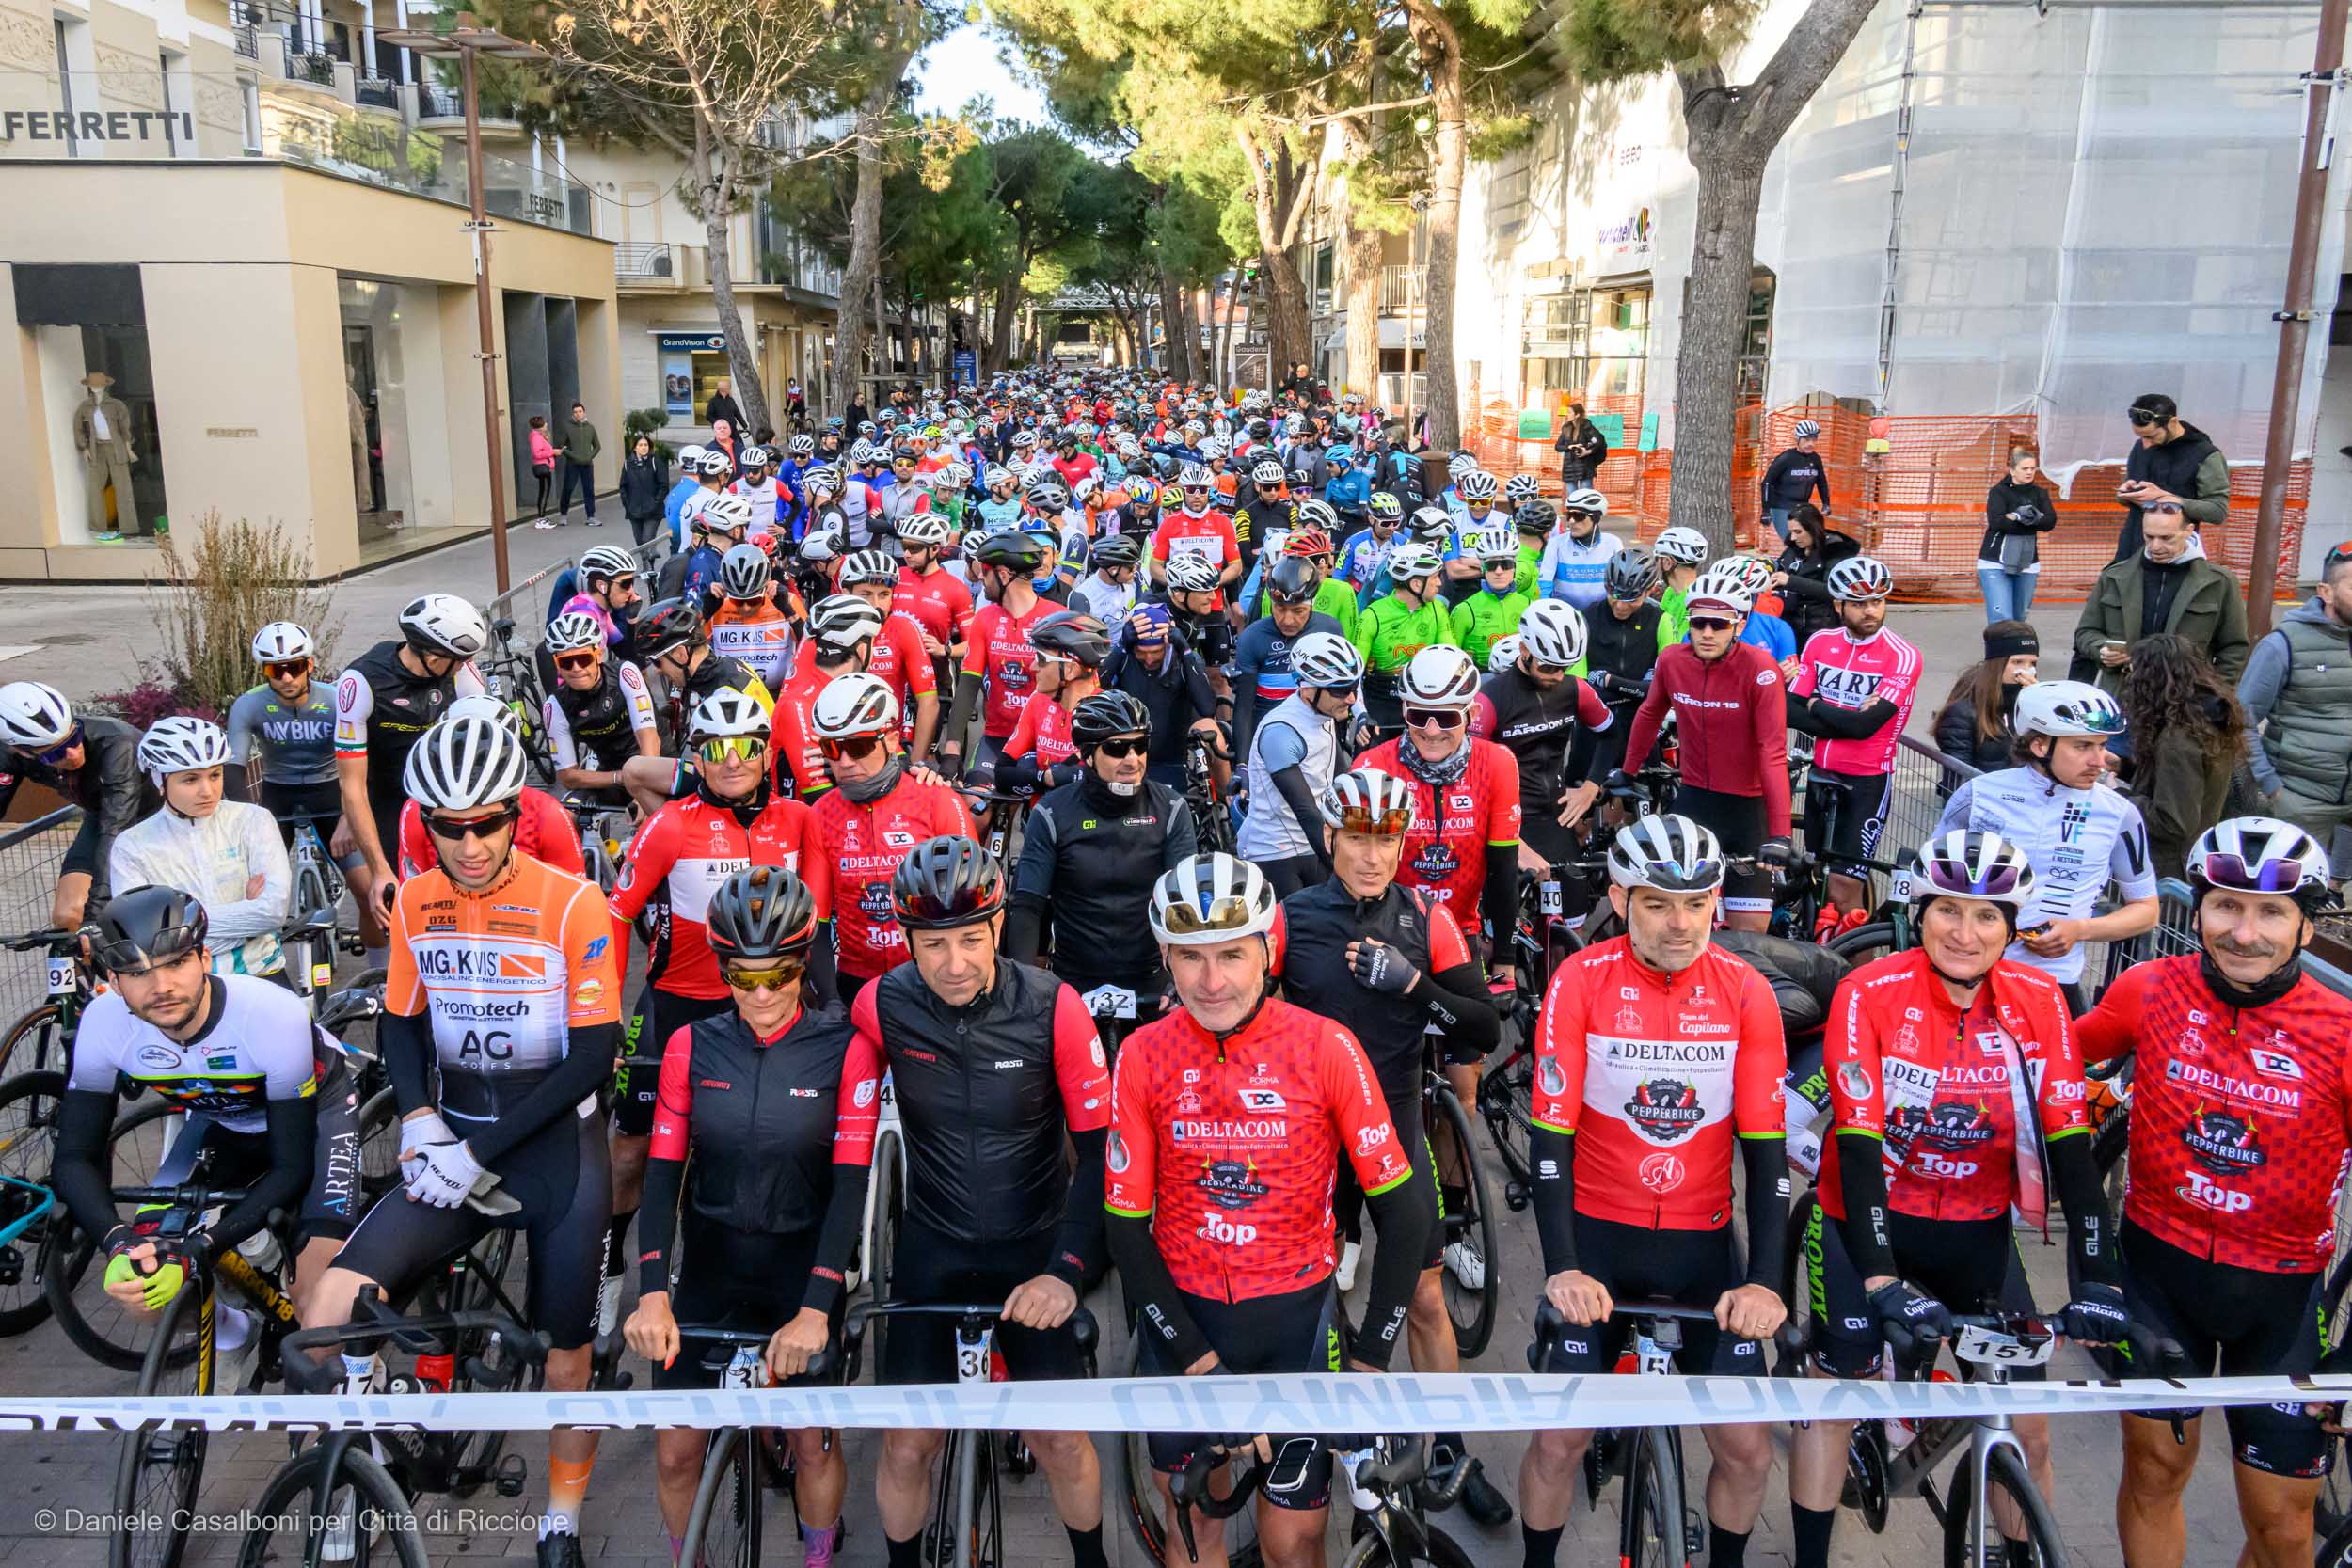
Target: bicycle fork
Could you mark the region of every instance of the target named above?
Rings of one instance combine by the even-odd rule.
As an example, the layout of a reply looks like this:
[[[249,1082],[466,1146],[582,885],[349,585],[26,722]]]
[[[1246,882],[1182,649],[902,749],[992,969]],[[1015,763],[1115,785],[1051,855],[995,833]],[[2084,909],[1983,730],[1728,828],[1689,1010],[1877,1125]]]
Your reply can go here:
[[[1991,1456],[1997,1448],[2010,1449],[2023,1473],[2031,1476],[2024,1449],[2015,1434],[2012,1418],[2006,1414],[1982,1416],[1972,1421],[1967,1457],[1970,1483],[1969,1553],[1965,1568],[2003,1568],[2006,1553],[2005,1538],[2000,1534],[1989,1499],[1989,1472]]]

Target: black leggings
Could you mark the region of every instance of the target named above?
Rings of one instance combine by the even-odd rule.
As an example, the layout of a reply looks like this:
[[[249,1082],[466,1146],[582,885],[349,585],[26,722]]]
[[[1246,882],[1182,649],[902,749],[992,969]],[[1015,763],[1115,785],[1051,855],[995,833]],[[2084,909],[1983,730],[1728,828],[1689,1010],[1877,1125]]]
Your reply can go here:
[[[1321,859],[1311,853],[1259,863],[1279,900],[1309,887],[1318,886],[1327,879],[1328,873]]]

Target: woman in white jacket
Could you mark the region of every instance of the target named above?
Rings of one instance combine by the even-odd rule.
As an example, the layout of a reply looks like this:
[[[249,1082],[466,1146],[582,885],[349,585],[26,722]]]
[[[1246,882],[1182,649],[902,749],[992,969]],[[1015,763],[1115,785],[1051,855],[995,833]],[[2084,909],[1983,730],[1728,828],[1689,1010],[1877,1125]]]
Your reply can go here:
[[[199,718],[172,717],[156,721],[141,738],[136,760],[150,772],[165,801],[164,807],[119,835],[112,847],[110,874],[116,889],[157,884],[186,892],[205,906],[215,973],[277,976],[284,965],[278,933],[289,919],[292,868],[275,820],[263,807],[224,800],[224,768],[230,756],[221,727]]]

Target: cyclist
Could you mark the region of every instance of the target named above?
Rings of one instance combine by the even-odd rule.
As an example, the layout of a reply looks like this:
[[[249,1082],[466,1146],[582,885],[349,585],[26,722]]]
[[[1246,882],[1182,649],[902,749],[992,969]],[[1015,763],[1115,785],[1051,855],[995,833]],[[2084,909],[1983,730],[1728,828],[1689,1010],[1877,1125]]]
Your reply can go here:
[[[1121,624],[1137,600],[1137,578],[1144,546],[1139,534],[1117,533],[1096,540],[1087,559],[1090,571],[1072,589],[1072,608],[1095,615],[1108,626]]]
[[[1031,629],[1063,608],[1038,596],[1033,580],[1046,547],[1035,534],[1009,531],[984,535],[975,560],[977,578],[989,597],[976,614],[956,690],[953,711],[940,743],[939,752],[951,770],[961,767],[968,726],[977,713],[980,721],[980,737],[974,762],[992,766],[1012,735],[1035,685],[1036,651],[1027,639]]]
[[[991,467],[984,474],[984,483],[989,495],[976,506],[984,531],[994,532],[1016,527],[1025,510],[1019,494],[1020,479],[1010,469],[1001,467]]]
[[[1390,551],[1386,568],[1392,590],[1364,609],[1352,640],[1366,666],[1364,705],[1376,733],[1385,737],[1399,733],[1403,725],[1398,683],[1406,663],[1423,648],[1454,642],[1452,626],[1440,593],[1444,567],[1436,551],[1417,542],[1398,545]]]
[[[2154,927],[2159,917],[2158,887],[2145,824],[2136,804],[2101,780],[2107,765],[2106,739],[2125,728],[2122,710],[2111,696],[2088,683],[2051,680],[2022,689],[2010,719],[2020,765],[1966,780],[1947,800],[1935,831],[1940,834],[1962,827],[1996,832],[2024,849],[2036,873],[2038,897],[2024,918],[2010,957],[2047,971],[2065,989],[2071,1010],[2079,1018],[2090,1006],[2082,985],[2087,943],[2121,942]],[[2111,878],[2122,892],[2122,906],[2104,915],[2093,912],[2102,889]]]
[[[763,680],[739,659],[714,651],[708,642],[700,610],[691,601],[682,598],[660,601],[649,609],[639,625],[638,641],[646,673],[660,676],[669,693],[668,725],[671,735],[684,741],[688,718],[705,698],[719,689],[733,689],[752,696],[764,708],[772,708],[774,700]]]
[[[334,761],[334,695],[331,687],[315,680],[315,648],[309,631],[294,622],[273,622],[257,631],[250,650],[263,678],[231,704],[227,721],[230,793],[235,799],[255,800],[278,819],[281,836],[291,848],[297,816],[313,816],[322,849],[330,849],[340,826],[341,800]]]
[[[907,519],[900,535],[901,562],[890,607],[915,621],[923,647],[933,666],[933,690],[952,689],[954,663],[961,658],[975,611],[970,587],[945,564],[956,534],[937,513],[925,513]]]
[[[1608,511],[1605,498],[1597,490],[1587,487],[1570,492],[1564,499],[1565,531],[1547,541],[1537,574],[1544,594],[1565,600],[1588,615],[1593,614],[1605,593],[1607,562],[1623,549],[1621,542],[1599,527]]]
[[[1518,581],[1532,585],[1534,592],[1541,593],[1542,578],[1540,565],[1545,547],[1557,524],[1557,514],[1551,504],[1536,496],[1513,503],[1511,522],[1518,542]]]
[[[1237,635],[1221,590],[1216,586],[1207,562],[1199,559],[1178,557],[1168,564],[1164,602],[1185,645],[1200,657],[1220,703],[1231,701],[1224,671],[1232,658]]]
[[[1180,509],[1164,515],[1151,543],[1151,577],[1155,585],[1167,585],[1168,564],[1175,554],[1196,555],[1213,569],[1220,588],[1237,583],[1246,570],[1233,519],[1211,505],[1216,491],[1214,475],[1205,467],[1191,464],[1181,470],[1177,483],[1183,498]]]
[[[206,918],[216,973],[278,977],[285,965],[278,932],[287,923],[293,873],[284,845],[268,812],[261,806],[223,799],[229,747],[221,728],[205,720],[174,715],[154,721],[139,742],[136,755],[163,800],[161,808],[117,837],[109,856],[109,885],[119,888],[159,885],[179,890],[199,900]]]
[[[1196,851],[1197,831],[1189,807],[1176,791],[1145,776],[1152,721],[1142,704],[1126,692],[1089,694],[1072,712],[1070,731],[1078,759],[1077,776],[1039,797],[1026,817],[1004,939],[1008,957],[1033,964],[1050,945],[1053,972],[1078,992],[1112,1047],[1137,1024],[1166,1010],[1168,975],[1151,941],[1146,915],[1151,888],[1162,873]]]
[[[766,549],[749,543],[732,546],[723,557],[709,591],[700,605],[709,648],[719,657],[735,660],[772,691],[782,688],[793,666],[798,605],[790,588],[775,581],[773,564]]]
[[[1255,866],[1225,854],[1200,854],[1180,863],[1155,883],[1148,914],[1180,1006],[1127,1038],[1111,1089],[1114,1127],[1105,1199],[1109,1245],[1143,1329],[1137,1336],[1141,1370],[1162,1376],[1385,1370],[1403,1332],[1433,1218],[1429,1186],[1413,1180],[1409,1155],[1386,1116],[1362,1049],[1343,1025],[1270,995],[1275,893]],[[1260,1546],[1272,1564],[1320,1564],[1331,1457],[1317,1438],[1288,1438],[1278,1467],[1296,1482],[1262,1495],[1256,1513]],[[1343,1159],[1354,1169],[1383,1238],[1359,1324],[1343,1346],[1333,1283],[1333,1178]],[[1203,1446],[1233,1450],[1252,1440],[1232,1434],[1152,1433],[1149,1446],[1161,1486]],[[1201,1568],[1224,1568],[1222,1532],[1210,1529],[1200,1540]],[[1168,1531],[1165,1568],[1190,1568],[1181,1536]]]
[[[157,1312],[178,1292],[187,1264],[204,1252],[214,1257],[264,1229],[273,1210],[297,1210],[299,1243],[293,1294],[305,1306],[341,1244],[353,1228],[358,1187],[358,1091],[342,1052],[290,993],[254,977],[216,973],[204,906],[184,891],[130,884],[97,917],[93,956],[109,985],[81,1015],[59,1109],[51,1184],[77,1223],[106,1248],[106,1293],[133,1311]],[[210,1185],[246,1188],[244,1198],[162,1255],[148,1212],[119,1225],[106,1147],[125,1086],[151,1089],[185,1116],[151,1183],[172,1186],[189,1181],[199,1154],[211,1150]],[[234,1350],[254,1328],[250,1314],[225,1302],[216,1305],[218,1349]]]
[[[621,765],[630,756],[660,757],[661,745],[650,691],[639,666],[608,650],[601,628],[592,615],[565,613],[548,626],[545,641],[555,678],[548,684],[542,717],[555,766],[555,782],[561,789],[580,792],[597,804],[620,808],[628,803]]]
[[[636,656],[630,628],[634,610],[642,602],[637,558],[629,548],[612,546],[591,546],[580,556],[575,576],[578,591],[548,616],[550,623],[565,613],[585,613],[596,619],[607,641],[620,658],[633,659]],[[542,672],[543,684],[550,685],[546,671]]]
[[[1637,546],[1612,556],[1603,572],[1603,602],[1607,613],[1594,612],[1586,617],[1588,679],[1621,721],[1629,721],[1646,689],[1661,646],[1658,630],[1663,613],[1653,595],[1661,578],[1658,557]]]
[[[1736,571],[1720,565],[1702,575],[1689,590],[1689,638],[1660,652],[1649,690],[1635,712],[1624,752],[1624,768],[1645,766],[1669,707],[1678,720],[1684,769],[1672,810],[1701,824],[1734,856],[1757,860],[1754,869],[1728,871],[1722,886],[1726,923],[1740,929],[1767,930],[1772,906],[1769,867],[1788,863],[1791,808],[1781,670],[1769,653],[1739,640],[1751,597]],[[1606,782],[1605,788],[1631,788],[1622,768]]]
[[[831,863],[820,851],[810,809],[773,785],[770,762],[771,716],[741,692],[720,689],[697,705],[688,736],[697,761],[691,792],[663,805],[638,830],[611,896],[615,983],[625,982],[630,924],[651,910],[645,980],[627,1034],[632,1058],[655,1057],[678,1028],[726,1011],[732,1001],[706,936],[710,898],[728,875],[746,865],[772,865],[793,872],[809,889],[820,923],[832,919]],[[599,1323],[609,1326],[617,1314],[628,1223],[637,1213],[658,1083],[655,1074],[628,1060],[614,1077],[611,1221],[603,1264]],[[813,982],[821,1002],[834,993],[831,932],[820,928],[812,945]]]
[[[584,860],[580,836],[561,804],[545,791],[526,784],[519,800],[515,843],[516,850],[576,876],[584,875]],[[399,873],[404,879],[438,863],[437,846],[428,831],[421,809],[413,799],[403,803],[398,831]],[[444,718],[483,718],[519,735],[515,709],[492,697],[464,697],[452,705]]]
[[[2305,971],[2300,956],[2313,935],[2312,913],[2329,903],[2329,858],[2312,835],[2277,817],[2231,817],[2201,835],[2185,858],[2201,952],[2127,968],[2079,1026],[2084,1060],[2094,1065],[2137,1050],[2130,1111],[2129,1170],[2120,1236],[2125,1301],[2132,1320],[2183,1346],[2186,1365],[2147,1369],[2159,1375],[2292,1375],[2319,1367],[2325,1323],[2322,1278],[2331,1254],[2336,1187],[2352,1132],[2352,1006]],[[2272,1568],[2311,1562],[2313,1507],[2335,1445],[2310,1411],[2291,1404],[2232,1407],[2226,1415],[2248,1562]],[[2200,1453],[2200,1414],[2156,1410],[2124,1417],[2117,1530],[2128,1562],[2177,1568],[2185,1555],[2182,1497]]]
[[[1423,1112],[1423,1080],[1431,1036],[1440,1038],[1449,1053],[1481,1058],[1499,1042],[1501,1023],[1482,974],[1452,913],[1424,891],[1400,885],[1397,875],[1416,806],[1409,786],[1393,775],[1365,768],[1338,775],[1320,794],[1319,812],[1333,875],[1281,900],[1271,937],[1271,971],[1290,1001],[1338,1023],[1357,1039],[1371,1066],[1390,1120],[1413,1167],[1413,1180],[1441,1218],[1444,1208]],[[1486,1265],[1470,1239],[1446,1245],[1442,1227],[1430,1227],[1406,1323],[1411,1363],[1416,1372],[1457,1371],[1458,1351],[1440,1277],[1441,1263],[1483,1285]],[[1510,1507],[1470,1458],[1471,1472],[1461,1497],[1467,1512],[1489,1528],[1509,1520]],[[1342,1169],[1337,1212],[1340,1228],[1355,1246],[1360,1225],[1361,1192]],[[1438,1433],[1439,1454],[1468,1458],[1460,1433]]]
[[[1355,588],[1333,574],[1338,551],[1331,532],[1338,525],[1337,517],[1321,502],[1311,501],[1300,503],[1300,526],[1292,531],[1282,546],[1283,555],[1303,560],[1312,566],[1317,577],[1313,607],[1340,623],[1343,633],[1352,635],[1359,609]],[[1258,613],[1264,614],[1268,606],[1261,603]]]
[[[401,1112],[401,1162],[408,1200],[380,1202],[368,1212],[320,1282],[310,1307],[320,1323],[346,1323],[358,1289],[373,1282],[396,1300],[424,1271],[497,1226],[524,1229],[532,1324],[550,1338],[545,1385],[552,1390],[583,1390],[589,1379],[600,1260],[611,1201],[610,1171],[599,1119],[583,1114],[609,1077],[621,1037],[615,924],[597,887],[514,851],[514,828],[528,761],[518,736],[485,718],[440,721],[411,749],[403,780],[439,845],[441,864],[401,884],[393,911],[391,961],[377,1035]],[[578,1524],[597,1439],[593,1432],[559,1429],[549,1435],[548,1498],[536,1552],[543,1568],[581,1568]],[[520,1207],[501,1219],[484,1214],[465,1202],[488,1177]],[[379,1368],[373,1356],[345,1356],[348,1384],[372,1388]]]
[[[866,601],[850,594],[836,594],[819,600],[810,613],[808,633],[799,667],[777,695],[774,711],[774,742],[771,754],[776,786],[811,800],[833,785],[813,725],[814,702],[831,681],[850,673],[870,673],[884,625],[883,612]]]
[[[898,560],[882,550],[854,551],[843,560],[838,578],[840,592],[865,601],[880,617],[867,669],[893,689],[902,712],[912,717],[913,752],[917,755],[927,754],[940,721],[936,673],[922,622],[897,610],[897,590],[900,570]]]
[[[1711,552],[1706,536],[1694,529],[1678,526],[1663,530],[1651,547],[1661,568],[1658,635],[1660,651],[1686,640],[1688,633],[1688,594]]]
[[[1534,597],[1528,585],[1518,579],[1519,552],[1516,537],[1508,528],[1489,525],[1465,536],[1464,554],[1475,560],[1482,575],[1480,589],[1453,607],[1450,619],[1453,640],[1483,670],[1496,641],[1517,633],[1522,615]]]
[[[891,970],[859,994],[850,1013],[857,1031],[888,1069],[904,1129],[908,1176],[904,1216],[889,1273],[895,1295],[909,1302],[1003,1301],[995,1343],[1014,1378],[1081,1377],[1084,1363],[1067,1324],[1078,1307],[1078,1285],[1102,1267],[1102,1201],[1109,1087],[1097,1031],[1075,992],[1050,975],[999,953],[1005,879],[995,861],[969,837],[940,836],[914,847],[892,877],[893,908],[908,937],[914,962]],[[930,1468],[945,1438],[937,1432],[891,1430],[882,1436],[876,1486],[889,1568],[919,1568],[921,1530],[931,1503]],[[1086,1433],[1032,1431],[1026,1434],[1051,1486],[1078,1568],[1104,1568],[1098,1461]],[[933,1316],[894,1323],[878,1373],[886,1384],[954,1380],[954,1323]],[[1065,1138],[1078,1152],[1074,1175],[1064,1161]]]
[[[1853,556],[1831,568],[1826,583],[1841,624],[1808,638],[1788,692],[1789,723],[1820,737],[1808,776],[1805,814],[1809,832],[1835,816],[1836,832],[1812,848],[1833,860],[1859,861],[1875,855],[1891,797],[1891,775],[1897,751],[1916,696],[1921,661],[1917,649],[1884,626],[1893,579],[1883,564],[1869,556]],[[1832,904],[1851,927],[1867,917],[1867,874],[1833,870],[1829,879]]]
[[[1282,702],[1297,685],[1290,661],[1298,641],[1314,632],[1345,638],[1347,628],[1341,620],[1317,609],[1325,584],[1313,563],[1300,556],[1287,555],[1274,562],[1265,594],[1269,612],[1244,627],[1235,641],[1232,675],[1236,752],[1245,756],[1248,753],[1259,714]],[[1352,611],[1354,599],[1341,587]]]
[[[83,809],[81,823],[64,856],[52,898],[50,923],[56,928],[72,930],[106,900],[112,845],[120,833],[154,809],[159,800],[136,756],[138,731],[123,721],[101,715],[79,716],[57,689],[40,682],[22,681],[0,686],[0,742],[8,752],[0,772],[0,812],[4,812],[26,778],[54,789]]]
[[[909,769],[896,700],[886,686],[868,673],[844,673],[818,692],[810,724],[834,786],[817,798],[812,809],[820,856],[832,870],[840,990],[850,1001],[873,979],[908,958],[907,942],[890,902],[889,877],[911,846],[939,835],[967,832],[971,819],[961,798],[931,775],[918,777]]]
[[[1396,495],[1389,490],[1375,491],[1368,504],[1368,527],[1349,535],[1341,548],[1336,576],[1363,594],[1385,572],[1387,555],[1399,539],[1405,511]]]
[[[751,504],[739,496],[721,493],[691,515],[697,545],[686,557],[675,585],[676,595],[699,608],[709,602],[711,595],[722,591],[720,578],[724,559],[731,550],[747,543],[751,520]],[[642,657],[652,657],[641,642],[639,650]],[[711,454],[723,462],[724,453]]]
[[[1236,834],[1236,852],[1262,868],[1280,897],[1323,880],[1329,871],[1329,850],[1319,829],[1321,793],[1341,769],[1364,671],[1355,646],[1328,630],[1303,634],[1289,652],[1295,688],[1255,726],[1247,755],[1247,809]]]
[[[1576,854],[1571,832],[1599,793],[1599,781],[1617,761],[1610,741],[1621,737],[1612,712],[1592,686],[1570,673],[1585,659],[1587,639],[1586,620],[1571,604],[1549,597],[1529,607],[1518,628],[1518,653],[1508,668],[1485,678],[1473,705],[1470,733],[1510,751],[1518,766],[1522,867],[1539,876]]]
[[[367,864],[351,878],[352,890],[360,909],[371,968],[386,964],[385,940],[398,879],[392,856],[397,852],[404,774],[408,755],[422,735],[461,697],[485,695],[488,688],[471,660],[489,643],[488,626],[475,606],[453,594],[429,594],[411,600],[398,614],[399,640],[381,641],[345,668],[337,684],[335,752],[344,829]]]
[[[1816,1189],[1820,1200],[1802,1243],[1811,1280],[1813,1364],[1820,1376],[1876,1377],[1885,1343],[1910,1365],[1951,1332],[1951,1312],[2031,1311],[2012,1235],[2011,1210],[2046,1231],[2052,1193],[2065,1208],[2073,1302],[2058,1321],[2068,1338],[2104,1344],[2124,1338],[2124,1302],[2115,1267],[2111,1219],[2091,1154],[2086,1086],[2063,995],[2043,973],[2001,958],[2035,886],[2024,851],[1994,834],[1963,831],[1937,836],[1918,851],[1911,883],[1920,947],[1867,962],[1842,981],[1832,1006],[1823,1064],[1832,1102],[1831,1132]],[[1846,1473],[1851,1422],[1828,1420],[1797,1429],[1790,1464],[1795,1568],[1828,1568],[1830,1537]],[[2019,1433],[2038,1484],[2052,1488],[2046,1417],[2019,1418]],[[2038,1367],[2016,1369],[2016,1377],[2040,1380]]]
[[[760,865],[732,872],[711,894],[707,936],[733,1001],[732,1010],[682,1027],[665,1042],[645,1183],[646,1215],[640,1259],[640,1299],[626,1326],[629,1346],[652,1361],[658,1389],[712,1386],[698,1354],[680,1367],[678,1323],[771,1333],[760,1359],[771,1382],[797,1376],[833,1340],[866,1191],[872,1134],[841,1140],[839,1127],[877,1100],[881,1067],[844,1021],[812,1007],[803,979],[819,922],[814,897],[790,871]],[[838,1445],[823,1428],[794,1429],[787,1441],[806,1562],[825,1568],[838,1542],[847,1472]],[[707,1444],[707,1433],[666,1427],[656,1433],[656,1497],[675,1560],[680,1552]]]
[[[750,509],[750,523],[747,531],[748,542],[757,545],[774,531],[782,508],[779,483],[771,468],[775,456],[768,446],[755,445],[745,448],[741,454],[741,474],[729,485],[727,493],[744,500]]]
[[[1705,826],[1679,814],[1647,816],[1619,831],[1610,850],[1611,903],[1626,933],[1575,953],[1553,974],[1537,1023],[1530,1164],[1548,1300],[1572,1325],[1546,1371],[1598,1372],[1615,1365],[1623,1332],[1608,1323],[1616,1301],[1660,1298],[1715,1313],[1715,1326],[1686,1324],[1685,1373],[1763,1376],[1761,1347],[1788,1317],[1776,1289],[1788,1220],[1783,1089],[1787,1052],[1772,990],[1753,968],[1708,939],[1724,874],[1723,847]],[[1769,1427],[1741,1423],[1703,1429],[1713,1461],[1706,1489],[1709,1568],[1739,1568],[1760,1509],[1772,1454]],[[1553,1562],[1591,1432],[1550,1428],[1534,1433],[1523,1456],[1518,1492],[1526,1568]],[[1743,1272],[1731,1220],[1734,1145],[1740,1154],[1749,1257]]]
[[[998,786],[1026,795],[1073,782],[1082,769],[1072,736],[1072,713],[1077,705],[1101,689],[1100,672],[1112,648],[1107,629],[1093,616],[1064,610],[1031,627],[1028,638],[1036,653],[1036,688],[1000,757],[995,771]]]
[[[1295,504],[1282,463],[1269,456],[1255,462],[1248,473],[1251,493],[1232,519],[1247,556],[1252,561],[1276,531],[1287,531],[1293,525]]]

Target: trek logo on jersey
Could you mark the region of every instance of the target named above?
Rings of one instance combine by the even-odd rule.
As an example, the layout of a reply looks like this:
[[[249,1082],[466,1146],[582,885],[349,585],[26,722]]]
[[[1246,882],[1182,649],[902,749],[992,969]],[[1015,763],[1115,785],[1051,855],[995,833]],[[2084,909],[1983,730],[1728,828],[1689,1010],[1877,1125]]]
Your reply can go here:
[[[1660,1078],[1641,1083],[1623,1107],[1628,1117],[1641,1132],[1661,1142],[1674,1142],[1690,1134],[1707,1118],[1695,1085],[1686,1081]]]
[[[2260,1147],[2258,1131],[2250,1117],[2199,1105],[2183,1131],[2183,1140],[2200,1164],[2218,1176],[2233,1176],[2259,1168],[2267,1163],[2267,1152]]]

